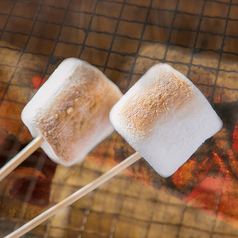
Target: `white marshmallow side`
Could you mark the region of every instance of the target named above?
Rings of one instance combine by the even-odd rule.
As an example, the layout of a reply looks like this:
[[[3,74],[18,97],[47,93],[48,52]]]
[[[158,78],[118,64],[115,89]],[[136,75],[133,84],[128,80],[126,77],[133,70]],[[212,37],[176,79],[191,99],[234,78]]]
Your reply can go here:
[[[45,139],[41,146],[47,155],[55,162],[68,166],[76,163],[80,161],[99,143],[111,134],[114,129],[110,123],[108,115],[112,105],[118,101],[122,95],[118,87],[109,80],[101,71],[87,63],[78,59],[70,58],[62,62],[43,85],[25,107],[22,112],[22,120],[29,130],[32,136],[36,137],[40,135]],[[60,130],[56,139],[62,143],[62,150],[69,150],[70,159],[62,158],[49,142],[47,140],[43,131],[39,129],[39,122],[44,119],[45,115],[49,116],[55,110],[60,109],[61,105],[58,103],[54,109],[55,102],[60,99],[61,95],[67,95],[67,89],[77,88],[76,92],[79,98],[84,96],[81,86],[86,87],[82,82],[87,76],[87,74],[80,71],[82,67],[88,71],[92,77],[93,78],[88,80],[97,80],[108,89],[101,92],[106,92],[106,95],[103,95],[104,99],[99,102],[101,109],[91,114],[89,113],[87,98],[84,99],[85,103],[81,104],[77,115],[80,120],[83,116],[87,118],[87,131],[84,131],[83,135],[72,127],[72,123],[67,120],[62,128],[62,134]],[[75,133],[79,137],[73,140],[74,145],[64,145],[72,141],[71,134],[75,137]],[[94,92],[100,93],[101,88],[97,88]],[[93,92],[91,93],[88,97],[93,97]],[[78,75],[83,76],[82,78],[77,78]],[[111,99],[110,103],[106,102]],[[88,115],[81,115],[85,113]],[[69,128],[64,128],[68,126]]]
[[[218,132],[221,128],[223,123],[204,96],[193,84],[190,80],[167,64],[159,64],[152,67],[113,107],[110,113],[110,119],[115,128],[130,145],[143,156],[152,167],[163,177],[170,177],[181,165],[185,163],[204,141]],[[171,102],[163,101],[160,106],[165,108],[156,108],[156,97],[150,98],[151,102],[147,100],[150,89],[156,96],[155,85],[163,84],[167,85],[171,84],[175,89],[180,88],[173,84],[173,79],[175,79],[174,84],[184,82],[184,90],[181,94],[182,100],[177,93],[175,100],[171,96],[166,96]],[[144,104],[152,109],[143,113],[144,109],[140,108],[140,105],[144,106]],[[162,92],[158,97],[163,99],[163,87],[158,86],[157,90]],[[128,108],[132,109],[133,113],[125,112]],[[186,94],[190,95],[187,98]]]

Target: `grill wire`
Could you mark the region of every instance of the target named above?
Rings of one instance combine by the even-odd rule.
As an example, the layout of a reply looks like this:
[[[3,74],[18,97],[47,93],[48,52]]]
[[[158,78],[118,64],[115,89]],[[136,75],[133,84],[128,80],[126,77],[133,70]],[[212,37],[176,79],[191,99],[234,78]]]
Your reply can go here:
[[[87,1],[71,0],[60,1],[54,0],[24,0],[18,1],[0,0],[0,139],[4,138],[0,145],[0,155],[2,164],[11,159],[31,138],[20,119],[21,111],[32,95],[63,59],[69,57],[76,57],[87,61],[100,69],[125,92],[155,63],[167,62],[191,79],[212,104],[236,101],[238,93],[237,81],[238,39],[238,0],[219,0],[215,1],[203,0],[91,0]],[[238,230],[229,224],[202,210],[198,210],[180,200],[168,188],[154,189],[141,182],[139,178],[133,179],[123,173],[24,236],[34,238],[43,237],[48,238],[75,237],[100,238],[107,237],[112,238],[193,237],[238,237]],[[71,168],[56,167],[39,149],[24,165],[48,175],[48,179],[52,181],[48,207],[28,203],[31,198],[36,182],[32,176],[24,196],[16,199],[11,197],[7,186],[3,181],[1,187],[0,238],[4,236],[34,217],[38,213],[54,204],[107,171],[107,167],[92,163],[94,156],[105,158],[114,156],[108,146],[121,143],[118,135],[114,134],[84,162]],[[217,200],[222,196],[218,193]]]

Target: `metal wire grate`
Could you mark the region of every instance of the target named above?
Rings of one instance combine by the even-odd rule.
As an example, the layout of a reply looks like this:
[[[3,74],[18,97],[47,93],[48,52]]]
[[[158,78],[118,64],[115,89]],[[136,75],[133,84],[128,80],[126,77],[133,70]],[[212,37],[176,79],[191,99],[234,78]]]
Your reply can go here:
[[[76,57],[87,61],[101,70],[125,92],[153,65],[160,62],[168,63],[190,78],[213,105],[236,102],[238,95],[237,72],[238,50],[238,15],[238,0],[219,0],[215,1],[203,0],[91,0],[87,1],[71,0],[60,1],[52,0],[0,0],[0,149],[1,165],[12,158],[32,138],[20,119],[21,111],[30,98],[64,58]],[[115,237],[141,238],[164,237],[238,237],[238,230],[235,225],[237,216],[234,208],[233,221],[219,218],[222,207],[221,200],[224,192],[222,188],[225,183],[219,184],[220,193],[215,190],[216,208],[201,205],[201,209],[197,209],[182,200],[196,188],[207,175],[203,175],[202,179],[193,180],[182,190],[171,185],[172,180],[164,180],[156,177],[145,161],[141,161],[124,175],[120,175],[29,233],[24,237],[83,237],[92,238]],[[22,165],[27,167],[29,182],[26,190],[15,196],[11,181],[15,179],[24,179],[24,174],[18,173],[0,183],[0,238],[9,233],[44,210],[99,176],[115,163],[116,151],[123,159],[132,149],[115,133],[88,156],[84,162],[71,168],[57,167],[39,150]],[[37,200],[37,187],[47,183],[51,186],[47,198],[42,195],[42,201]],[[224,132],[218,136],[219,141],[224,141],[222,149],[230,139]],[[224,160],[230,157],[219,150],[220,155]],[[231,184],[235,186],[238,178],[233,175]],[[206,199],[212,200],[213,196],[208,191]],[[219,177],[215,168],[209,171]],[[34,179],[36,175],[41,178],[40,182]],[[237,153],[233,157],[236,164]],[[208,143],[218,144],[217,140]],[[235,113],[232,118],[238,120]],[[137,169],[144,167],[146,171]],[[226,167],[230,170],[230,164]],[[235,192],[230,196],[236,196]]]

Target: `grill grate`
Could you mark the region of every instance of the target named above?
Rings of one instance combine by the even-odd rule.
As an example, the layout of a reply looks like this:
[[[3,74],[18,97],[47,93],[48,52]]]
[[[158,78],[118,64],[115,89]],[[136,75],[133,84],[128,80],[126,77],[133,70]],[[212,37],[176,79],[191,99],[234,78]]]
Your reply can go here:
[[[20,119],[21,111],[30,98],[64,58],[77,57],[87,61],[100,69],[125,92],[155,63],[164,62],[168,63],[190,78],[214,106],[226,104],[233,108],[237,108],[238,88],[237,80],[238,42],[238,0],[114,0],[91,0],[87,1],[71,0],[60,1],[52,0],[0,0],[0,156],[2,165],[12,158],[32,138]],[[115,238],[126,237],[130,238],[175,237],[238,237],[236,209],[228,207],[223,210],[224,205],[221,201],[227,191],[230,197],[236,197],[236,191],[228,189],[236,185],[238,178],[232,169],[238,158],[231,144],[232,131],[237,122],[237,112],[232,111],[232,123],[227,125],[224,131],[207,144],[217,149],[220,142],[222,146],[216,151],[223,161],[233,158],[232,162],[226,162],[225,166],[231,174],[228,187],[226,177],[220,177],[221,170],[217,171],[218,159],[207,158],[212,167],[204,173],[202,161],[194,180],[190,179],[183,189],[174,186],[173,180],[164,180],[158,177],[143,159],[124,174],[120,175],[24,236],[49,238],[60,237]],[[133,151],[117,134],[113,135],[89,155],[83,163],[70,168],[56,167],[40,149],[23,164],[27,172],[14,174],[0,184],[0,237],[3,237],[36,215],[88,183],[117,163],[113,158],[124,158]],[[198,188],[200,183],[211,176],[215,175],[214,182],[218,189],[204,192],[211,203],[203,204],[204,198],[200,197],[199,209],[185,202],[187,197]],[[13,190],[14,181],[29,183],[24,190]],[[204,159],[210,151],[206,146],[202,154]],[[37,192],[45,185],[41,198]],[[51,187],[48,191],[45,183]],[[223,219],[222,213],[228,216]]]

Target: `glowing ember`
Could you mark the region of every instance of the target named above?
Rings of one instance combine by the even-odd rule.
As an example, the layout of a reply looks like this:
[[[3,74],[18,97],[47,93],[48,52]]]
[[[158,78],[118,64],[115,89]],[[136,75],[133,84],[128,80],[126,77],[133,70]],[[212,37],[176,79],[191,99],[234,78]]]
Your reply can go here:
[[[48,205],[49,198],[50,192],[50,182],[46,179],[40,177],[34,178],[32,176],[28,176],[20,179],[17,179],[14,183],[10,191],[10,198],[18,199],[24,201],[25,195],[26,197],[27,192],[31,191],[31,194],[29,202],[31,204],[42,206]]]
[[[237,125],[236,125],[233,132],[232,138],[233,146],[234,150],[238,153],[238,125]],[[238,122],[236,123],[238,124]]]
[[[32,79],[33,87],[34,85],[34,90],[32,91],[35,91],[40,87],[43,85],[46,80],[47,79],[43,79],[40,77],[35,77]]]
[[[172,175],[172,180],[174,184],[175,185],[179,188],[183,187],[189,183],[189,182],[193,180],[191,179],[195,176],[193,174],[195,169],[196,169],[197,164],[196,161],[192,160],[189,160],[188,162],[183,165],[185,166],[181,166],[176,173]]]

